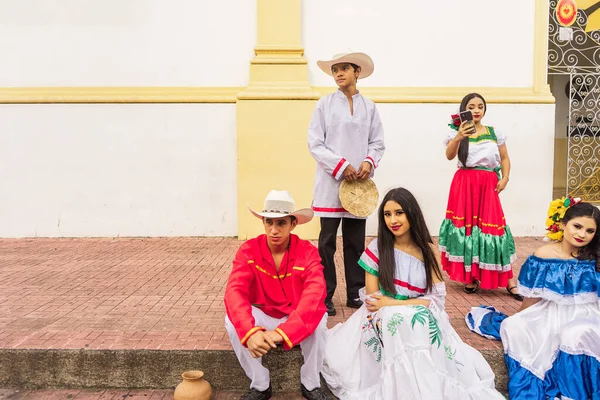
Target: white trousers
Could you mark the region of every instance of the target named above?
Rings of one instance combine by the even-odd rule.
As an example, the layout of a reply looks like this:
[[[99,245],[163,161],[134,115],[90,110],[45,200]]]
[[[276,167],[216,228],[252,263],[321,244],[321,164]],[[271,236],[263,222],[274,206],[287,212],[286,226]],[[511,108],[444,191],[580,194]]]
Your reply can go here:
[[[320,386],[320,374],[323,364],[327,314],[325,313],[321,321],[315,331],[300,344],[304,361],[300,371],[301,379],[301,383],[310,391]],[[245,373],[251,381],[250,387],[260,391],[264,391],[269,387],[270,381],[270,377],[269,370],[262,365],[262,358],[253,358],[248,349],[242,345],[235,329],[227,315],[225,317],[225,326],[235,353]],[[268,316],[263,311],[256,307],[252,307],[252,314],[255,320],[255,325],[264,327],[268,330],[273,330],[287,320],[287,316],[279,319]]]

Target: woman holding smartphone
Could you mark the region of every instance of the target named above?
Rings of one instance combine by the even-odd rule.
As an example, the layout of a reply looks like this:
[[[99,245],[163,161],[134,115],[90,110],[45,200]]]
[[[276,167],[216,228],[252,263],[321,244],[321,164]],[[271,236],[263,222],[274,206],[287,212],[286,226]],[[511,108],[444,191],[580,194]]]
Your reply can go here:
[[[505,287],[510,295],[518,301],[524,300],[518,293],[516,279],[513,275],[511,264],[516,260],[516,251],[513,237],[506,223],[499,196],[509,182],[510,164],[505,135],[481,123],[487,109],[486,101],[480,94],[470,93],[463,98],[460,107],[460,120],[453,115],[453,123],[449,124],[452,129],[445,140],[447,160],[452,160],[458,156],[458,169],[451,184],[446,216],[440,228],[439,243],[443,268],[453,280],[465,283],[464,292],[474,293],[479,289],[495,289],[499,287]]]

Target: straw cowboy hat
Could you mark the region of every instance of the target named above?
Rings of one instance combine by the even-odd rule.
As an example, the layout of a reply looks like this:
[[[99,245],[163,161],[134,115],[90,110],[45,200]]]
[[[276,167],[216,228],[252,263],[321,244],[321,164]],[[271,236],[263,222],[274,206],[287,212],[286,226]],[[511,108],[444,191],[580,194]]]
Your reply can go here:
[[[333,56],[332,60],[326,61],[317,61],[318,66],[320,67],[322,71],[331,76],[333,76],[331,69],[333,65],[341,63],[353,63],[361,68],[359,79],[365,78],[371,75],[374,70],[374,64],[371,58],[367,54],[358,52],[348,52],[346,53],[337,54]]]
[[[308,222],[312,219],[314,214],[311,209],[307,208],[296,210],[296,207],[294,199],[288,191],[281,191],[271,190],[268,194],[264,202],[264,206],[262,212],[255,212],[249,205],[248,208],[252,214],[258,218],[280,218],[288,216],[294,216],[300,225]]]

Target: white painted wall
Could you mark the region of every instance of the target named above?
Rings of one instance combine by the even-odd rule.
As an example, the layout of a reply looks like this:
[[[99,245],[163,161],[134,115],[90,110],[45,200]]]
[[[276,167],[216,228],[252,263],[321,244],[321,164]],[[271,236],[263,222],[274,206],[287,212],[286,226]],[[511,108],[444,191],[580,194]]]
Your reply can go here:
[[[28,0],[24,1],[0,1],[0,52],[3,56],[0,65],[0,87],[43,86],[246,86],[249,76],[249,61],[254,54],[253,49],[256,43],[256,1],[248,0],[67,0]]]
[[[0,112],[3,127],[0,137],[0,178],[3,188],[0,198],[0,237],[68,236],[234,236],[237,231],[237,209],[235,105],[179,104],[133,104],[129,105],[1,105]],[[390,187],[404,186],[413,192],[420,202],[432,234],[436,235],[445,212],[449,187],[456,163],[445,159],[443,142],[449,115],[457,110],[454,104],[377,104],[385,127],[387,150],[375,178],[382,197]],[[484,121],[508,133],[508,146],[512,164],[511,179],[506,191],[501,195],[508,223],[516,236],[543,235],[546,211],[552,194],[553,138],[554,105],[504,105],[492,104]],[[376,219],[374,214],[368,221],[367,234],[376,235]]]
[[[456,168],[456,161],[446,160],[443,141],[448,131],[446,127],[451,114],[457,111],[458,106],[449,104],[377,104],[384,125],[387,150],[375,175],[375,181],[379,189],[381,199],[391,187],[402,186],[410,190],[418,199],[432,235],[437,236],[445,214],[450,184]],[[507,146],[512,165],[509,184],[504,192],[500,195],[508,224],[515,236],[536,236],[545,234],[546,211],[552,198],[554,129],[554,105],[509,105],[491,104],[483,122],[506,132],[508,137]],[[367,235],[376,235],[377,223],[375,213],[367,221]]]
[[[0,237],[156,236],[234,236],[237,231],[237,185],[235,104],[131,104],[97,105],[0,105],[0,180],[2,187],[0,198]]]
[[[306,57],[309,63],[309,78],[312,85],[321,86],[334,86],[332,78],[320,71],[315,61],[331,59],[332,55],[350,50],[368,53],[375,62],[375,73],[361,84],[368,86],[408,86],[525,87],[532,87],[533,64],[535,0],[474,1],[470,0],[437,0],[419,1],[373,0],[368,3],[362,0],[328,1],[318,0],[303,0],[303,41]]]

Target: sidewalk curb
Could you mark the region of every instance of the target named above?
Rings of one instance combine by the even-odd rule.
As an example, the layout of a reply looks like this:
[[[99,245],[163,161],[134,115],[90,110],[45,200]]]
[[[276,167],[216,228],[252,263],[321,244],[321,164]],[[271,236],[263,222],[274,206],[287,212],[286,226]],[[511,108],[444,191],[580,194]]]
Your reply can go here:
[[[173,388],[181,381],[180,374],[186,370],[197,369],[204,371],[205,377],[215,390],[247,390],[249,383],[232,350],[135,350],[39,349],[0,349],[0,387],[26,389],[71,388],[145,388],[160,389]],[[296,391],[300,388],[299,371],[303,361],[299,347],[287,352],[278,348],[264,358],[264,364],[271,372],[272,385],[275,391]],[[503,393],[507,392],[507,374],[502,350],[481,350],[496,375],[496,387]]]

